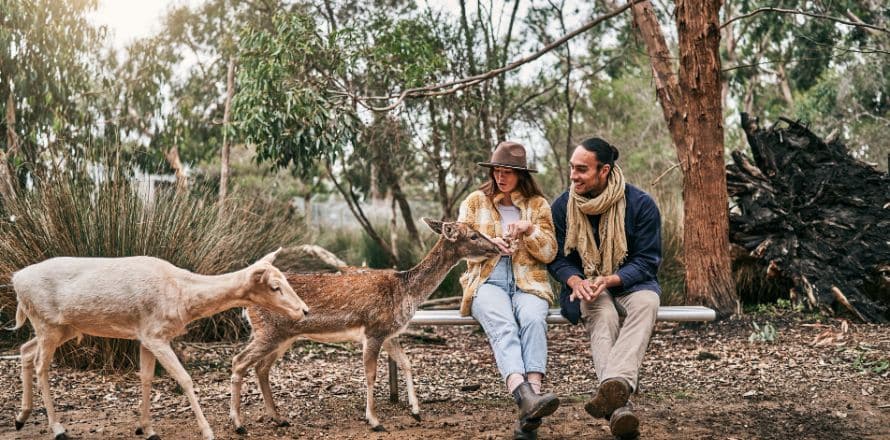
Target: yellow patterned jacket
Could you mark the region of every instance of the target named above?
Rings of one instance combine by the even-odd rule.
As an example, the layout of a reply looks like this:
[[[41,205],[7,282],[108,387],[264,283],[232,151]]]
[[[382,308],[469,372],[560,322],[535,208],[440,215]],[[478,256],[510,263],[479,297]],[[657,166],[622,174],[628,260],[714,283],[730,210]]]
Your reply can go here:
[[[517,287],[524,292],[535,295],[553,304],[553,296],[546,265],[554,259],[557,253],[557,243],[549,204],[545,198],[538,196],[527,199],[515,190],[511,195],[511,199],[520,212],[520,220],[527,220],[535,226],[533,232],[521,238],[518,247],[512,256],[513,270]],[[500,214],[495,205],[505,196],[501,193],[495,196],[493,202],[486,197],[482,191],[475,191],[464,200],[460,207],[458,221],[468,223],[482,233],[490,237],[503,236]],[[467,271],[461,276],[460,281],[463,288],[463,297],[460,311],[462,316],[470,315],[472,302],[478,289],[490,276],[501,256],[496,257],[469,259]]]

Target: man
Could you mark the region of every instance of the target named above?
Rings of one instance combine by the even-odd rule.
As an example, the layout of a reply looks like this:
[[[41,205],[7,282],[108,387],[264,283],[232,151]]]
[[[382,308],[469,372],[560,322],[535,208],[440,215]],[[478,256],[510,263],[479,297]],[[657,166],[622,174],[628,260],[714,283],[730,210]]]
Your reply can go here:
[[[557,257],[548,266],[549,272],[563,284],[560,300],[563,315],[573,323],[583,322],[589,334],[593,361],[600,385],[594,398],[585,405],[585,409],[592,417],[609,419],[612,434],[622,440],[639,438],[639,422],[628,401],[628,397],[637,387],[639,369],[656,319],[660,290],[656,275],[661,258],[660,213],[652,198],[640,189],[625,183],[621,168],[614,164],[619,154],[616,148],[600,138],[589,138],[576,147],[570,161],[572,186],[551,204],[558,245]],[[619,325],[619,309],[625,317],[623,325]]]

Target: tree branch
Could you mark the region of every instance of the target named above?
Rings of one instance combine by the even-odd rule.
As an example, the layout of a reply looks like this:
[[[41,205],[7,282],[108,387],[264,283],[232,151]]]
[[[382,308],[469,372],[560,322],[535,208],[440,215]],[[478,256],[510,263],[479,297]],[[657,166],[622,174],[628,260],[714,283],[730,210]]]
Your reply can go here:
[[[857,22],[812,12],[797,10],[768,7],[764,7],[743,15],[734,17],[721,24],[721,29],[735,21],[748,18],[764,12],[774,12],[778,13],[802,15],[821,19],[825,19],[850,26],[863,27],[870,29],[887,33],[890,33],[890,30],[882,27],[865,23],[861,21]]]
[[[644,0],[634,0],[615,10],[591,20],[577,29],[553,42],[536,52],[506,65],[477,75],[442,83],[407,89],[400,93],[387,96],[357,96],[345,91],[336,92],[346,95],[360,103],[369,110],[382,112],[391,110],[402,104],[406,98],[411,98],[437,96],[452,94],[462,89],[493,78],[506,72],[513,70],[538,58],[603,22],[627,10],[634,4]],[[367,101],[380,100],[387,100],[395,98],[395,102],[384,107],[376,107],[367,103]]]

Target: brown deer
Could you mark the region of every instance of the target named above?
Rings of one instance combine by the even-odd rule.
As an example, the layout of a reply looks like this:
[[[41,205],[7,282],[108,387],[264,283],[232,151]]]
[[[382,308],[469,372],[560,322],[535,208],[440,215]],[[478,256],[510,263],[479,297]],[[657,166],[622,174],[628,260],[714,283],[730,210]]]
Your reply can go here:
[[[464,223],[438,221],[423,219],[441,237],[420,263],[406,271],[382,270],[351,270],[330,274],[288,274],[287,279],[313,313],[298,321],[258,307],[249,307],[247,313],[252,329],[252,337],[246,348],[233,358],[230,416],[239,434],[246,434],[240,415],[241,382],[249,367],[255,367],[267,415],[280,426],[287,426],[288,422],[280,416],[273,400],[269,380],[269,373],[273,363],[284,354],[298,337],[325,342],[357,341],[363,343],[363,358],[367,387],[366,418],[374,431],[385,431],[376,416],[373,390],[376,378],[378,356],[381,349],[386,350],[405,375],[412,416],[419,421],[419,407],[408,360],[396,338],[406,328],[419,305],[428,298],[452,268],[463,258],[488,258],[499,254],[499,248],[483,234]]]

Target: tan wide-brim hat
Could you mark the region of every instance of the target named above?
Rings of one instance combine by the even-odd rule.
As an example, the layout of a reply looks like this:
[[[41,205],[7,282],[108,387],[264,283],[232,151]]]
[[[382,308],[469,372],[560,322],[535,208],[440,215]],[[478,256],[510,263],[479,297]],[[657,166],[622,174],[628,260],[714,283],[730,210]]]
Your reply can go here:
[[[529,168],[527,163],[525,147],[517,142],[505,141],[498,144],[493,153],[489,162],[482,162],[478,163],[479,166],[488,167],[503,167],[526,171],[536,174],[537,170]]]

